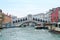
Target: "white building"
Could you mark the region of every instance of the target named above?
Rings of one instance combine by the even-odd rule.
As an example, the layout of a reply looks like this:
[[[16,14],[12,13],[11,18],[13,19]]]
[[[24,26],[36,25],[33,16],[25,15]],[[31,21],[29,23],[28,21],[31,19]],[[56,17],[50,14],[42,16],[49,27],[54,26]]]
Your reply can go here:
[[[48,21],[46,22],[51,22],[51,15],[52,11],[50,9],[46,14],[46,18],[44,18]]]
[[[10,16],[12,17],[11,26],[14,26],[13,21],[18,19],[17,16]]]
[[[42,13],[38,14],[32,16],[35,17],[45,21],[47,21],[46,14],[45,13]]]
[[[43,20],[43,17],[46,15],[44,13],[41,13],[39,14],[34,15],[32,16]]]

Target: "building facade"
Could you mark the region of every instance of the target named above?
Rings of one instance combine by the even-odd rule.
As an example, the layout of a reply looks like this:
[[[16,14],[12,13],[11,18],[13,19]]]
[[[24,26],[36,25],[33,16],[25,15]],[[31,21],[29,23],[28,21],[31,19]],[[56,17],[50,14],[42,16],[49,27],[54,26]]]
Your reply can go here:
[[[60,22],[60,7],[58,7],[58,22]]]
[[[14,23],[18,23],[16,22],[20,19],[16,17],[18,16],[11,16],[12,21],[11,22],[11,26],[14,27],[15,26]]]
[[[4,19],[4,15],[1,9],[0,10],[0,29],[2,29],[2,24]]]
[[[51,22],[58,22],[59,16],[59,12],[58,14],[59,8],[54,8],[50,11],[52,11],[51,16]]]
[[[4,27],[11,27],[11,23],[12,19],[11,20],[11,15],[8,15],[4,14],[3,26]]]
[[[38,18],[42,20],[47,20],[45,19],[46,15],[47,14],[41,13],[39,14],[38,14],[32,16]]]

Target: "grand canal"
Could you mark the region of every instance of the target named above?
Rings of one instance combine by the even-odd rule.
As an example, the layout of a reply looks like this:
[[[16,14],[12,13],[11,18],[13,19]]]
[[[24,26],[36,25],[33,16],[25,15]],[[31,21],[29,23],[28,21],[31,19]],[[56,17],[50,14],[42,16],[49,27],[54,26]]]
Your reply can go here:
[[[33,28],[35,27],[25,27],[21,28],[12,28],[4,29],[1,31],[0,40],[60,40],[60,34],[57,34],[51,33],[47,30],[42,30],[44,29],[40,30],[37,30]]]

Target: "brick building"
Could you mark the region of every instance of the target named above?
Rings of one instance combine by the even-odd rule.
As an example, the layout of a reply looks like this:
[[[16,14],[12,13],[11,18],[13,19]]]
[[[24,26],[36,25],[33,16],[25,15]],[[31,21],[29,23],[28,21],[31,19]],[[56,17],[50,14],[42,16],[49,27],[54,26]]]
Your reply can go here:
[[[50,11],[52,11],[51,16],[51,22],[58,22],[59,16],[58,17],[59,12],[58,14],[59,8],[58,6],[58,8],[54,8]]]

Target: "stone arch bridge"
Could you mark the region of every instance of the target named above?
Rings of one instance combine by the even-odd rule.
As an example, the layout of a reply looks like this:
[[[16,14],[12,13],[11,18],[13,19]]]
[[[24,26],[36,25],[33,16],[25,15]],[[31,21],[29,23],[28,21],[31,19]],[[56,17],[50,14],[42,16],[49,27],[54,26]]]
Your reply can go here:
[[[45,22],[45,21],[38,18],[31,17],[31,18],[26,17],[24,18],[23,18],[16,20],[13,21],[12,25],[15,26],[27,25],[30,23],[32,24],[39,25],[42,27],[43,27],[43,22]]]

